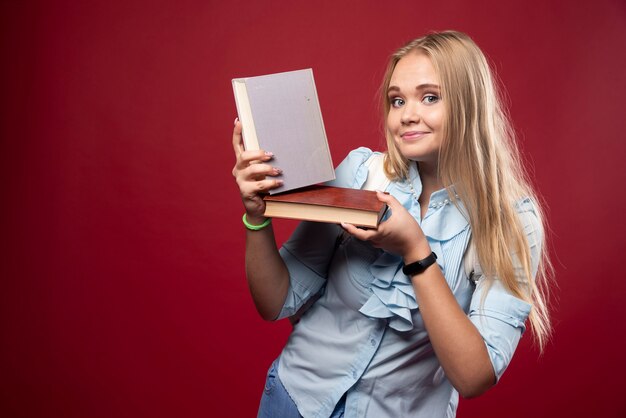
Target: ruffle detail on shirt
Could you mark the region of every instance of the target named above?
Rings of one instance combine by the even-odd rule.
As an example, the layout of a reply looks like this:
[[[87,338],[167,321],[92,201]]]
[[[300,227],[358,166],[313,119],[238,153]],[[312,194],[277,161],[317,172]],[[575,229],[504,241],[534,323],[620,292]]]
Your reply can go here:
[[[387,319],[390,327],[401,332],[413,330],[412,311],[418,308],[414,290],[410,278],[402,272],[402,258],[393,254],[385,252],[368,268],[374,279],[370,287],[372,294],[366,302],[358,311],[370,318]],[[433,251],[441,253],[441,247],[439,242],[435,241],[430,243]],[[443,257],[438,257],[437,263],[443,271],[444,263]]]
[[[388,319],[390,327],[399,331],[408,331],[413,328],[411,310],[418,307],[413,289],[410,280],[401,270],[402,264],[401,258],[392,254],[384,252],[369,269],[374,278],[370,288],[373,293],[359,311],[367,317]]]
[[[402,259],[398,256],[385,252],[368,268],[374,279],[370,287],[372,294],[359,311],[368,317],[382,319],[387,319],[390,327],[402,333],[413,329],[412,311],[418,308],[414,290],[410,278],[402,272]],[[432,250],[438,256],[437,263],[445,275],[445,254],[443,254],[441,243],[452,239],[469,227],[468,222],[460,211],[451,203],[445,203],[427,216],[428,221],[423,222],[423,229]]]
[[[359,310],[365,316],[378,319],[387,319],[390,327],[401,332],[410,331],[414,327],[412,313],[418,306],[410,278],[402,272],[402,258],[384,251],[368,269],[374,278],[370,285],[371,295]],[[442,251],[441,243],[449,240],[468,228],[468,221],[454,204],[449,201],[447,190],[440,190],[431,195],[428,212],[422,226],[431,248],[438,256],[437,263],[445,274],[445,255]],[[333,186],[360,189],[368,178],[368,168],[365,163],[373,152],[369,148],[361,147],[350,152],[344,161],[336,168],[336,180],[326,184]],[[419,207],[414,200],[414,191],[418,196],[423,189],[415,163],[409,168],[409,182],[392,182],[387,189],[415,218],[419,219]]]

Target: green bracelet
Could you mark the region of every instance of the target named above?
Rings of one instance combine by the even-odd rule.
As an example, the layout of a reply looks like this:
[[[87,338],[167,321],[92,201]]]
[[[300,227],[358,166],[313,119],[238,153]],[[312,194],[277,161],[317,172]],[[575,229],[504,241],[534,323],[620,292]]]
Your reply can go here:
[[[251,224],[247,221],[246,213],[244,213],[242,219],[243,222],[246,228],[253,231],[257,231],[265,228],[270,225],[272,220],[271,218],[267,218],[263,223],[259,225],[255,225]]]

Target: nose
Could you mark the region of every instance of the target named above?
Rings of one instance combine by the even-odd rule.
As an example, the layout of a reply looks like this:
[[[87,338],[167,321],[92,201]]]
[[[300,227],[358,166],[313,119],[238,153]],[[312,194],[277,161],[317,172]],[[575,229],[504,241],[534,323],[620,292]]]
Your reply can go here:
[[[414,123],[418,123],[420,119],[420,114],[419,106],[416,102],[409,101],[403,106],[402,110],[401,119],[401,123],[404,125],[408,125]]]

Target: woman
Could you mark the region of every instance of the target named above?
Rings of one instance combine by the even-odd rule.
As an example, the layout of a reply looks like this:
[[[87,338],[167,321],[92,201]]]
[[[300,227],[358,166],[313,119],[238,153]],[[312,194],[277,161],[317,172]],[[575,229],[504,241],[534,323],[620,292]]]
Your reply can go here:
[[[282,352],[270,369],[258,416],[351,417],[454,417],[459,398],[481,395],[498,381],[511,359],[528,319],[541,348],[551,331],[544,292],[546,260],[541,210],[526,178],[489,67],[482,52],[467,35],[450,31],[431,34],[408,43],[391,57],[382,87],[387,148],[381,168],[390,182],[378,199],[388,204],[392,214],[375,230],[363,230],[350,225],[302,223],[278,251],[269,220],[263,217],[262,193],[281,184],[268,151],[243,151],[240,124],[236,121],[233,140],[238,162],[233,170],[245,207],[247,275],[252,296],[260,314],[268,320],[302,315]],[[352,151],[336,170],[335,186],[361,188],[369,174],[372,151],[362,148]]]

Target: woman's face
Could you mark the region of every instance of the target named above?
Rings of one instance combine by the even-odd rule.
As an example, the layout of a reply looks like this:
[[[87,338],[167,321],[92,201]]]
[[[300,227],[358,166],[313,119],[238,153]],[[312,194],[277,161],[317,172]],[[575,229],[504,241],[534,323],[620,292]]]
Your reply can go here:
[[[416,52],[412,52],[399,60],[392,74],[388,90],[388,97],[390,108],[387,118],[387,128],[402,155],[407,159],[436,165],[441,145],[444,116],[444,106],[441,100],[439,79],[430,60],[426,55]]]

